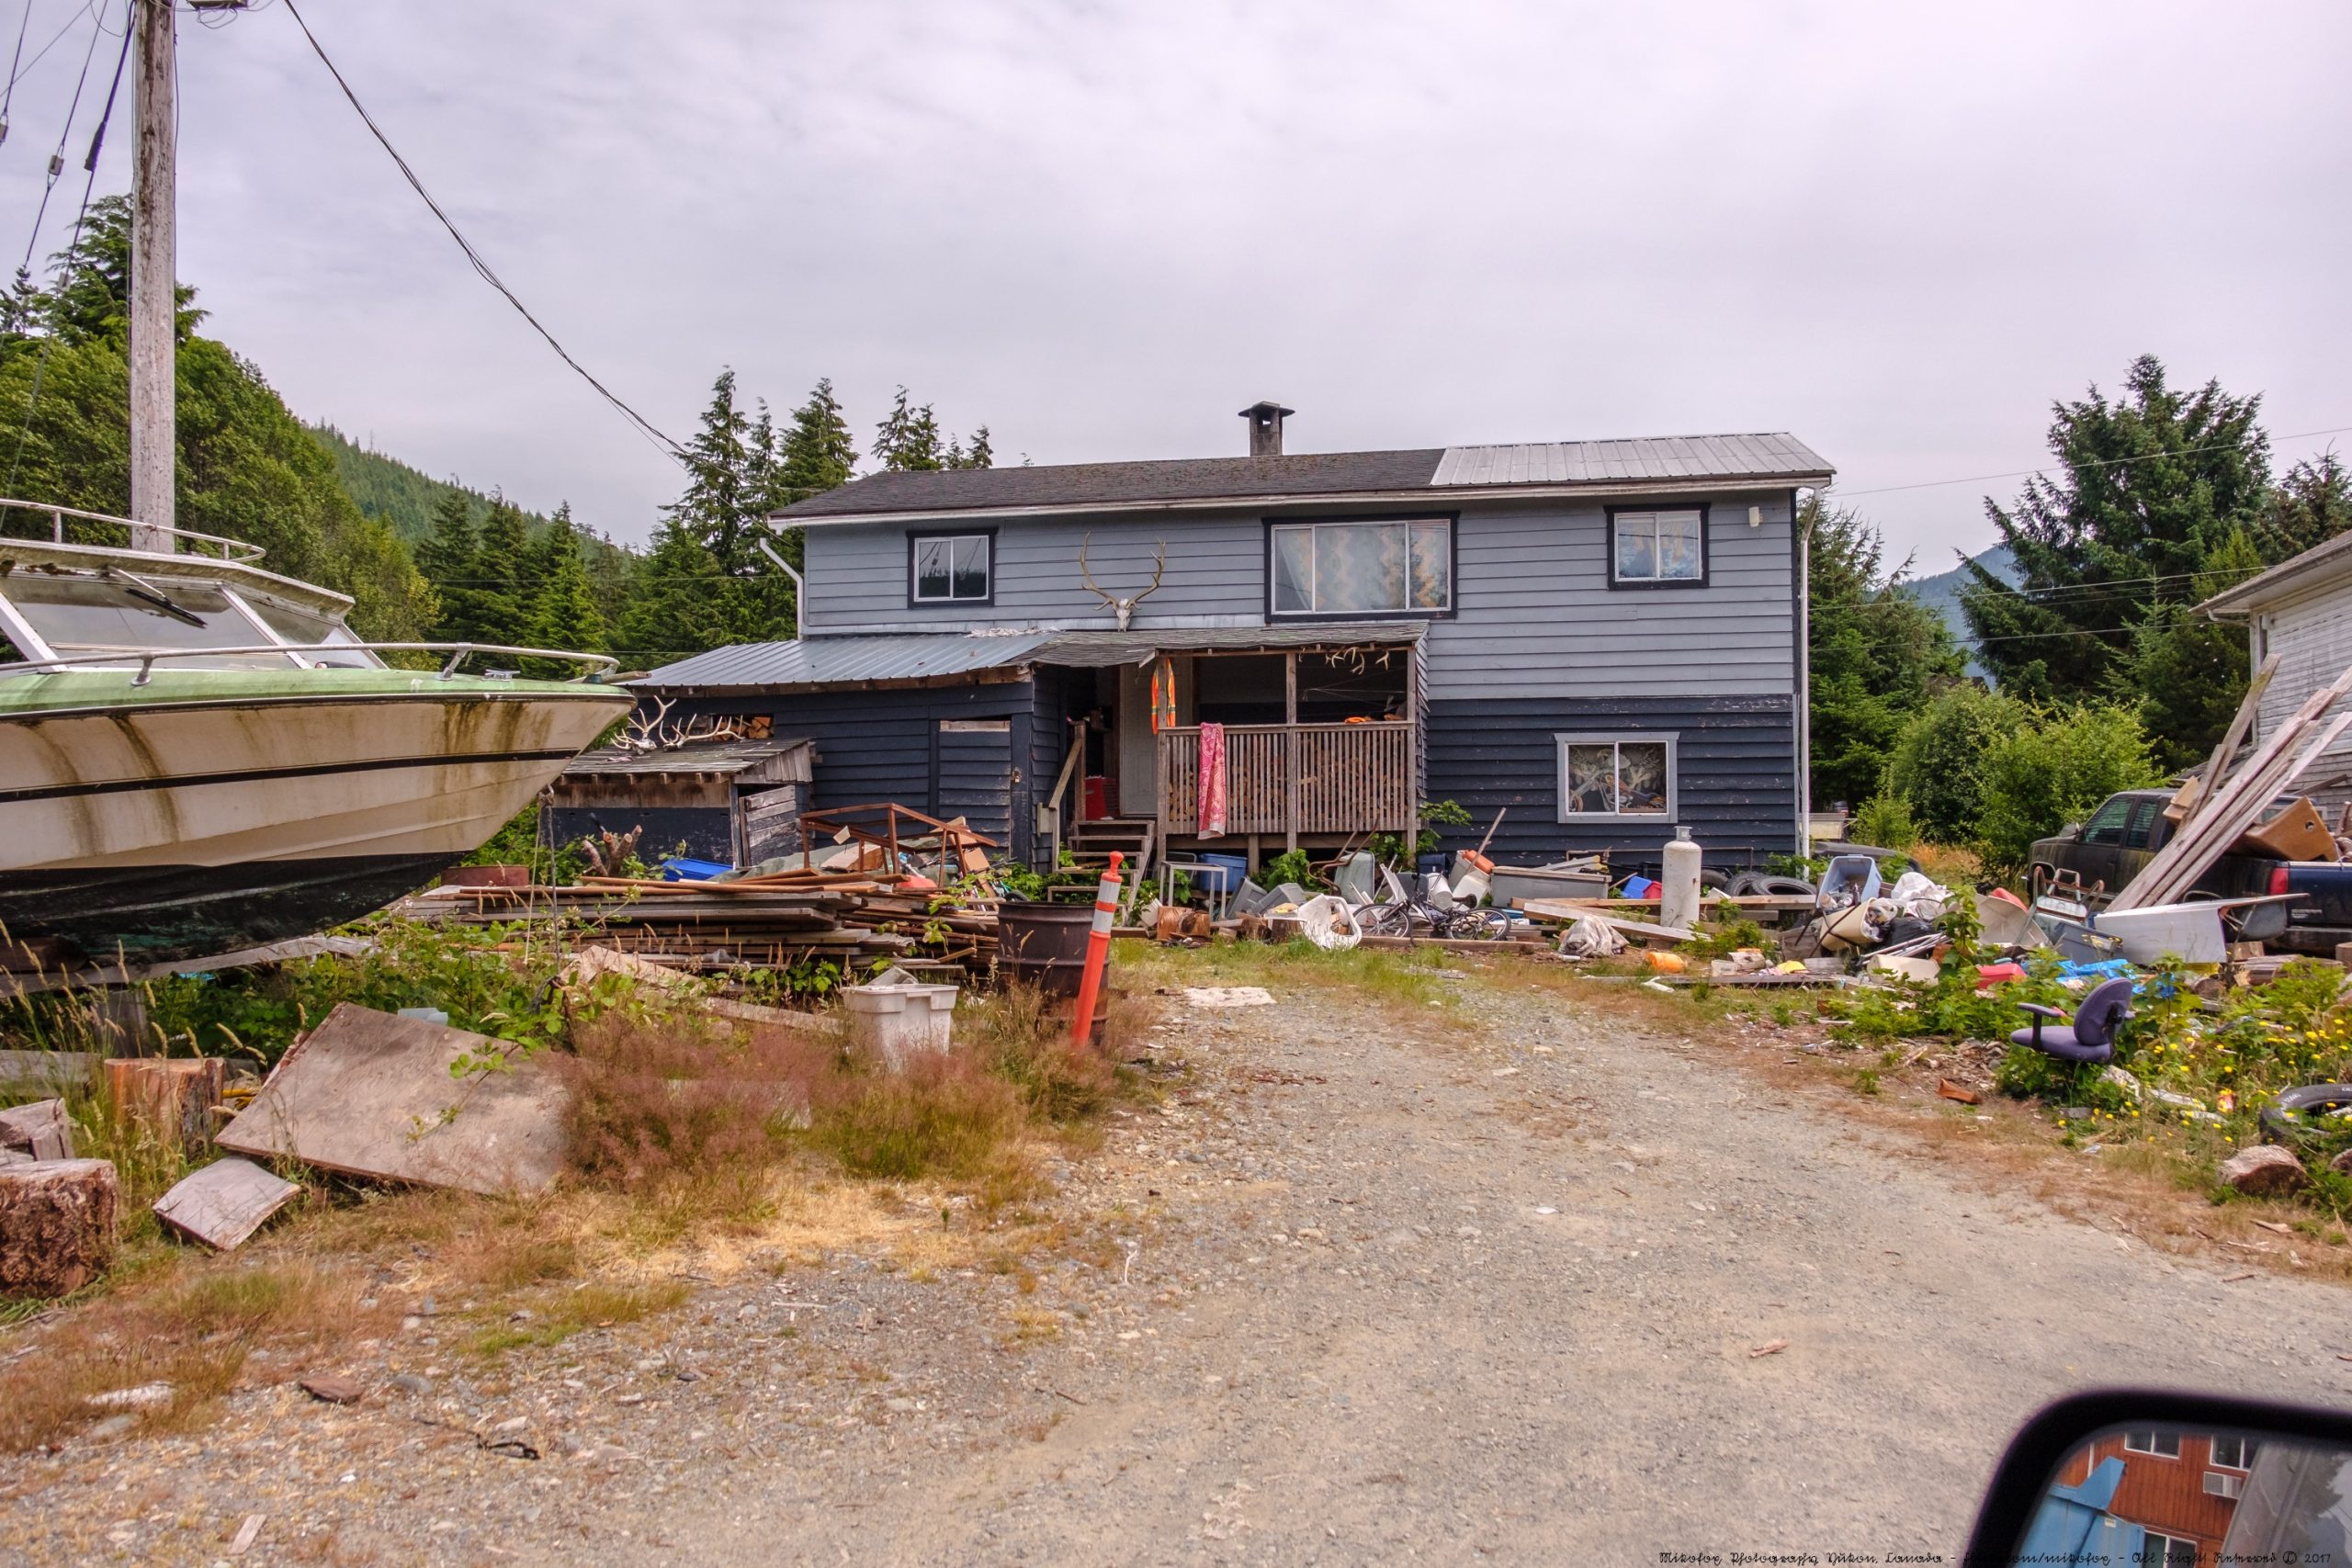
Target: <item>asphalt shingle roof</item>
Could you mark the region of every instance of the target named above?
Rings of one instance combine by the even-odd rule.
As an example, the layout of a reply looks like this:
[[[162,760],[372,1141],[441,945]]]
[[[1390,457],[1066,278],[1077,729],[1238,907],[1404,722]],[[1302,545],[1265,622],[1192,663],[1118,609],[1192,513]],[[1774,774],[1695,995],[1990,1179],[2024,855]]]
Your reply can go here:
[[[1527,485],[1564,486],[1700,480],[1824,481],[1832,469],[1817,454],[1784,432],[1761,434],[1130,462],[884,473],[868,476],[787,508],[779,515],[791,523],[816,523],[871,516],[1195,504]]]

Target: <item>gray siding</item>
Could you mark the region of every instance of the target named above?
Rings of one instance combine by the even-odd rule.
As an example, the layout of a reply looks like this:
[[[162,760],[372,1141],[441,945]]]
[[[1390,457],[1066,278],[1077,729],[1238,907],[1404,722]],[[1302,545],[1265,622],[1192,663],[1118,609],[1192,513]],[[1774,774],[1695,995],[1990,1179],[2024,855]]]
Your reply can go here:
[[[1711,864],[1747,866],[1795,848],[1796,758],[1792,702],[1785,696],[1684,697],[1673,698],[1431,700],[1427,728],[1427,786],[1430,798],[1455,800],[1470,810],[1474,825],[1449,832],[1448,849],[1474,847],[1499,808],[1509,808],[1490,852],[1506,863],[1534,864],[1567,853],[1607,850],[1620,871],[1657,864],[1672,822],[1561,821],[1556,736],[1563,734],[1670,734],[1676,738],[1678,821],[1690,829]]]
[[[1713,497],[1704,588],[1623,589],[1611,587],[1607,513],[1601,505],[1465,511],[1458,526],[1457,616],[1431,623],[1427,644],[1431,696],[1561,697],[1619,695],[1786,695],[1795,689],[1793,566],[1788,493]],[[1763,508],[1760,527],[1747,523],[1750,504]]]
[[[1605,505],[1494,502],[1464,510],[1457,525],[1456,615],[1430,622],[1427,648],[1428,696],[1555,698],[1656,695],[1787,696],[1796,691],[1794,570],[1789,492],[1726,492],[1711,498],[1707,584],[1701,588],[1611,588]],[[1080,581],[1079,545],[1091,533],[1090,561],[1098,583],[1126,595],[1148,583],[1155,546],[1165,541],[1169,563],[1162,588],[1136,608],[1135,627],[1264,624],[1264,518],[1251,516],[1003,520],[997,525],[995,605],[907,607],[908,526],[839,524],[808,531],[808,634],[1017,626],[1112,627],[1115,618]],[[1761,525],[1747,525],[1749,505],[1761,507]]]
[[[828,525],[805,533],[805,570],[809,591],[804,632],[960,631],[985,627],[1043,625],[1063,628],[1115,627],[1115,615],[1083,585],[1079,565],[1080,548],[1091,534],[1087,560],[1095,581],[1114,596],[1133,596],[1150,583],[1156,547],[1165,542],[1168,566],[1160,587],[1136,609],[1136,626],[1263,624],[1263,528],[1257,515],[1227,517],[1003,520],[996,525],[994,605],[909,605],[909,533],[905,525]]]

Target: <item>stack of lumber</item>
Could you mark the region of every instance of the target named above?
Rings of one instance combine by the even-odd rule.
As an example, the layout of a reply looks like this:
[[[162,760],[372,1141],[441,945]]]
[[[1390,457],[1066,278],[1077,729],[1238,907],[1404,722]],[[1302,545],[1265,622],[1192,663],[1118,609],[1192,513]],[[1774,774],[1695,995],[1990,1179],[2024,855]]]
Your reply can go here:
[[[998,948],[998,919],[993,907],[974,902],[934,911],[931,894],[882,890],[855,896],[855,919],[861,924],[918,938],[944,932],[943,960],[983,968],[993,963]]]
[[[2173,836],[2109,904],[2111,911],[2168,905],[2183,898],[2201,875],[2261,818],[2274,798],[2312,764],[2352,724],[2352,711],[2329,717],[2329,711],[2352,691],[2352,669],[2347,669],[2333,682],[2316,692],[2223,781],[2184,804],[2188,811]],[[2274,666],[2267,663],[2250,690],[2207,776],[2219,779],[2226,757],[2251,725],[2254,707]]]
[[[633,953],[689,961],[693,966],[750,965],[778,969],[816,958],[848,964],[899,957],[912,951],[914,937],[880,931],[851,919],[864,888],[882,892],[881,884],[867,876],[827,886],[804,878],[752,882],[658,882],[612,878],[575,887],[484,888],[412,898],[394,908],[398,915],[438,923],[481,926],[553,917],[563,938],[578,945],[593,942]]]

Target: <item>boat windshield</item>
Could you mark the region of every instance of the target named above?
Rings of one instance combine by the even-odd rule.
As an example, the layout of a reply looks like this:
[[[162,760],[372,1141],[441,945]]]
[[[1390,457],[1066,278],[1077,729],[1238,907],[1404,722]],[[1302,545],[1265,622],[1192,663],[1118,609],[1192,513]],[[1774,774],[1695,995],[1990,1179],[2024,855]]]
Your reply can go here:
[[[246,603],[277,637],[300,649],[305,660],[312,664],[353,668],[378,668],[379,660],[356,647],[357,639],[342,623],[259,596],[247,596]]]
[[[104,575],[17,572],[0,581],[0,606],[13,611],[25,627],[60,660],[103,653],[150,652],[167,655],[170,665],[180,668],[285,667],[297,662],[373,666],[374,659],[354,648],[350,652],[311,653],[309,644],[352,642],[349,633],[331,621],[277,604],[252,613],[235,595],[215,583],[119,573]],[[255,649],[277,641],[304,645],[302,651],[206,654],[208,649]]]

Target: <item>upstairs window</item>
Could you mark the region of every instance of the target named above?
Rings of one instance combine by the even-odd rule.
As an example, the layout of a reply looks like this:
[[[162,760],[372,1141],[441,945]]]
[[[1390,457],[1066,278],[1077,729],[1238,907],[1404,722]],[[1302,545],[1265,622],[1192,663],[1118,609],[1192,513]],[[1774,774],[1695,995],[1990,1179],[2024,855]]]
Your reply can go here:
[[[983,532],[950,535],[910,536],[910,603],[914,604],[991,604],[993,534]]]
[[[1442,518],[1373,522],[1277,524],[1269,526],[1271,611],[1274,615],[1324,615],[1338,616],[1442,615],[1452,611],[1453,525]]]
[[[1705,508],[1683,510],[1611,510],[1612,584],[1627,586],[1703,586],[1705,581]]]

